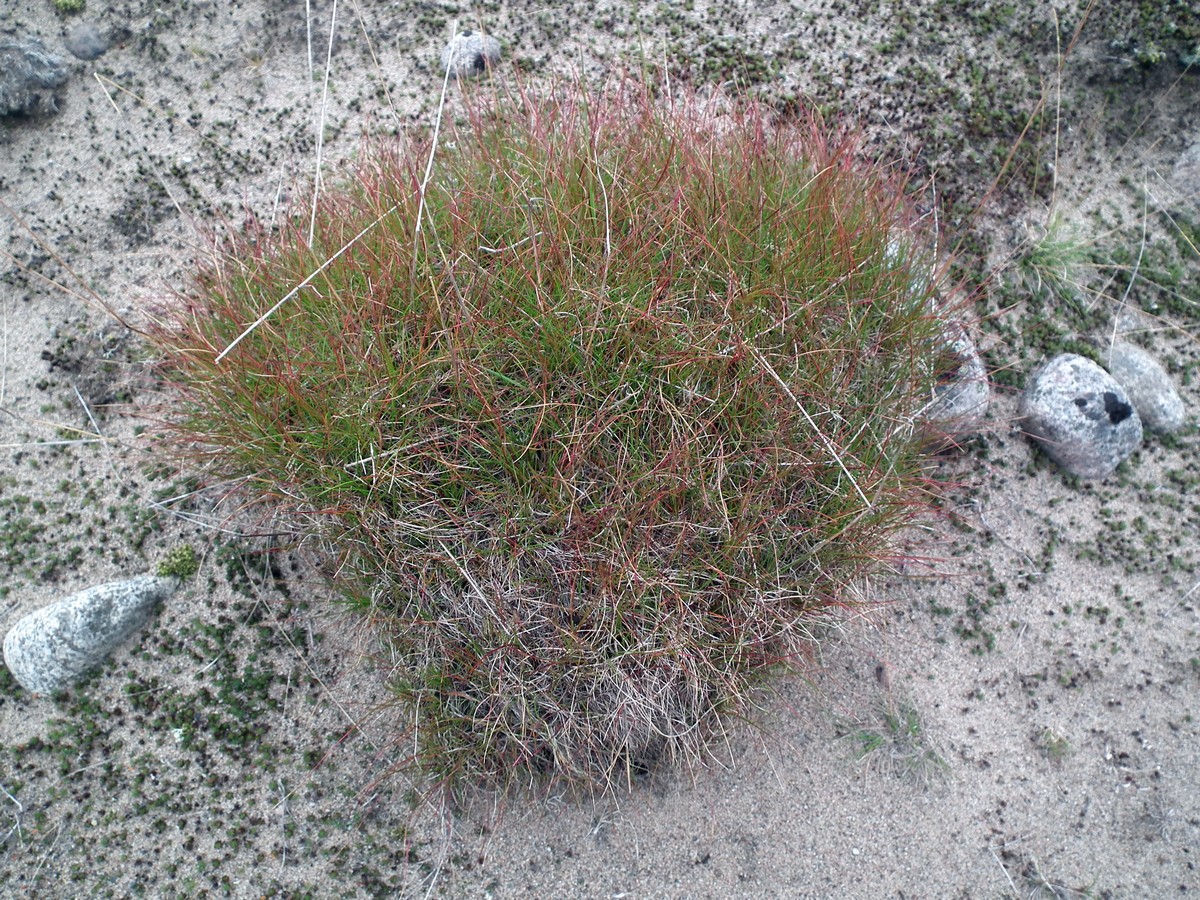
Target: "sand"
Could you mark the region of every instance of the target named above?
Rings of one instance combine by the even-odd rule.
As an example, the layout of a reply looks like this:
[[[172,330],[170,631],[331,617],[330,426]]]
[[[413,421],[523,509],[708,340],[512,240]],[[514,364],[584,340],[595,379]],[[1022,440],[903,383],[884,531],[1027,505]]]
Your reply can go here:
[[[1197,76],[1154,56],[1114,15],[1090,22],[1059,70],[1077,13],[1041,3],[1015,14],[942,2],[624,3],[339,3],[328,79],[330,2],[90,2],[83,16],[115,39],[99,60],[75,61],[57,115],[0,124],[0,272],[0,633],[23,614],[72,590],[150,570],[173,545],[191,543],[204,557],[200,573],[106,670],[59,698],[32,697],[0,672],[0,895],[18,897],[409,896],[918,898],[1183,896],[1200,892],[1200,635],[1197,256],[1163,276],[1172,239],[1164,181],[1197,132]],[[533,84],[578,71],[591,78],[626,62],[709,83],[747,81],[780,104],[806,100],[867,131],[872,151],[914,171],[947,246],[983,263],[980,336],[999,377],[985,434],[937,463],[942,476],[961,484],[910,560],[863,587],[871,601],[823,643],[817,667],[764,688],[752,723],[733,723],[706,767],[657,774],[605,797],[572,797],[540,789],[500,799],[482,790],[452,806],[423,803],[401,773],[403,711],[389,707],[370,633],[331,598],[312,559],[279,522],[244,517],[228,491],[204,491],[147,467],[154,394],[141,345],[100,309],[99,299],[136,324],[182,286],[211,229],[239,228],[249,209],[268,220],[303,200],[320,150],[323,172],[354,153],[360,137],[431,125],[440,87],[438,59],[456,16],[463,27],[487,26]],[[1052,220],[1141,276],[1131,291],[1106,267],[1071,269],[1099,333],[1115,313],[1140,306],[1150,349],[1169,366],[1189,411],[1189,427],[1169,441],[1149,437],[1136,457],[1107,480],[1066,479],[1018,432],[1011,375],[1035,366],[1046,349],[1018,282],[1034,237]],[[41,36],[54,53],[76,20],[59,18],[49,0],[10,0],[0,12],[0,31]],[[1039,97],[1046,113],[1026,141],[1039,184],[990,184]]]

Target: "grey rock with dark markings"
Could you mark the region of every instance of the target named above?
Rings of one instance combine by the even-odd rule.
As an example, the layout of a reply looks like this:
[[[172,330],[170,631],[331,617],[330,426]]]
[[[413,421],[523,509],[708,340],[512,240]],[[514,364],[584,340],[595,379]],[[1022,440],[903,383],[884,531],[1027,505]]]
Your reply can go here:
[[[1062,354],[1050,360],[1031,376],[1020,401],[1020,413],[1025,431],[1038,441],[1049,457],[1068,472],[1080,478],[1104,478],[1139,448],[1142,438],[1142,423],[1125,390],[1101,367],[1089,359],[1073,354]]]
[[[488,35],[467,30],[456,34],[443,51],[441,55],[442,73],[449,69],[451,75],[461,78],[477,77],[484,74],[499,63],[501,56],[501,46],[498,40]]]

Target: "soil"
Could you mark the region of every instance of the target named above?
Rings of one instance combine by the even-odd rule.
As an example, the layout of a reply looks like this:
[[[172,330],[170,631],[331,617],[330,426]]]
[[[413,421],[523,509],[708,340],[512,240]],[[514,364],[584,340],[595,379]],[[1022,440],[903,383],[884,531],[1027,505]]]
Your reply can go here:
[[[1162,15],[1065,2],[1009,5],[952,0],[620,3],[317,2],[92,0],[80,16],[62,16],[49,0],[8,0],[0,14],[0,35],[39,36],[73,71],[49,112],[0,119],[0,632],[25,613],[69,591],[147,571],[181,542],[199,550],[202,568],[138,640],[82,685],[51,698],[30,696],[0,668],[0,895],[16,897],[401,896],[978,898],[1190,896],[1200,892],[1200,512],[1197,200],[1167,190],[1174,162],[1199,137],[1200,75],[1184,67],[1200,45],[1200,12],[1169,0]],[[609,795],[578,798],[542,789],[429,803],[403,772],[402,711],[389,704],[370,630],[340,604],[287,524],[243,515],[232,490],[205,489],[154,464],[141,433],[156,426],[151,359],[122,322],[142,322],[182,287],[213,232],[303,208],[317,161],[330,174],[362,138],[431,126],[441,86],[438,58],[455,22],[496,35],[528,84],[632,68],[672,85],[755,93],[786,111],[807,105],[866,134],[869,151],[909,172],[975,312],[997,394],[984,434],[936,460],[940,476],[960,485],[923,541],[861,591],[868,602],[823,640],[817,665],[764,686],[753,721],[732,723],[706,767],[640,776]],[[1190,413],[1181,434],[1153,437],[1111,477],[1088,482],[1065,476],[1025,439],[1015,421],[1015,392],[1038,361],[1065,348],[1098,357],[1119,314],[1169,370]],[[90,63],[68,56],[62,39],[80,20],[94,23],[113,45]]]

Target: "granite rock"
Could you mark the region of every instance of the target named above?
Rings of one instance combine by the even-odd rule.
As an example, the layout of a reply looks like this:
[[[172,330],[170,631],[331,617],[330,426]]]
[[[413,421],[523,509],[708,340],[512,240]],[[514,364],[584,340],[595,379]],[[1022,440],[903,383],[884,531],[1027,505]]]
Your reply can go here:
[[[1039,442],[1049,457],[1070,473],[1081,478],[1102,478],[1111,473],[1140,446],[1142,435],[1141,421],[1125,390],[1095,362],[1074,354],[1062,354],[1050,360],[1032,375],[1020,401],[1020,412],[1026,432]]]
[[[68,73],[61,60],[47,51],[41,41],[35,38],[0,38],[0,115],[51,113],[58,111],[52,90],[62,86],[67,81]]]
[[[18,620],[6,634],[3,643],[4,660],[11,673],[22,686],[34,693],[50,694],[65,688],[102,662],[144,624],[158,603],[172,594],[180,584],[179,578],[145,575],[122,581],[100,584],[61,599]]]
[[[501,46],[498,40],[488,35],[468,30],[456,34],[443,51],[441,55],[442,72],[449,70],[450,74],[459,78],[476,77],[485,73],[498,64],[501,57]]]
[[[1114,344],[1109,353],[1109,370],[1113,377],[1125,390],[1144,425],[1156,433],[1168,433],[1176,431],[1183,426],[1185,419],[1184,405],[1168,373],[1149,353],[1135,345],[1119,341]]]

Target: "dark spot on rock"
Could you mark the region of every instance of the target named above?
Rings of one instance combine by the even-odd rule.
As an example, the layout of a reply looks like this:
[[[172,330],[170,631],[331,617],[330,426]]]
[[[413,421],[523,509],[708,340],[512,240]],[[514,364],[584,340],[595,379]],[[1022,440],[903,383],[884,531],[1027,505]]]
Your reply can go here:
[[[1086,408],[1088,400],[1085,398],[1080,397],[1075,399],[1074,402],[1077,407],[1081,409]]]
[[[478,73],[482,73],[486,71],[487,63],[486,59],[483,53],[477,53],[474,58],[472,65],[473,70]]]
[[[1115,393],[1111,392],[1105,392],[1103,396],[1105,404],[1105,410],[1112,424],[1116,425],[1127,419],[1132,415],[1133,409],[1130,404],[1121,401]]]

